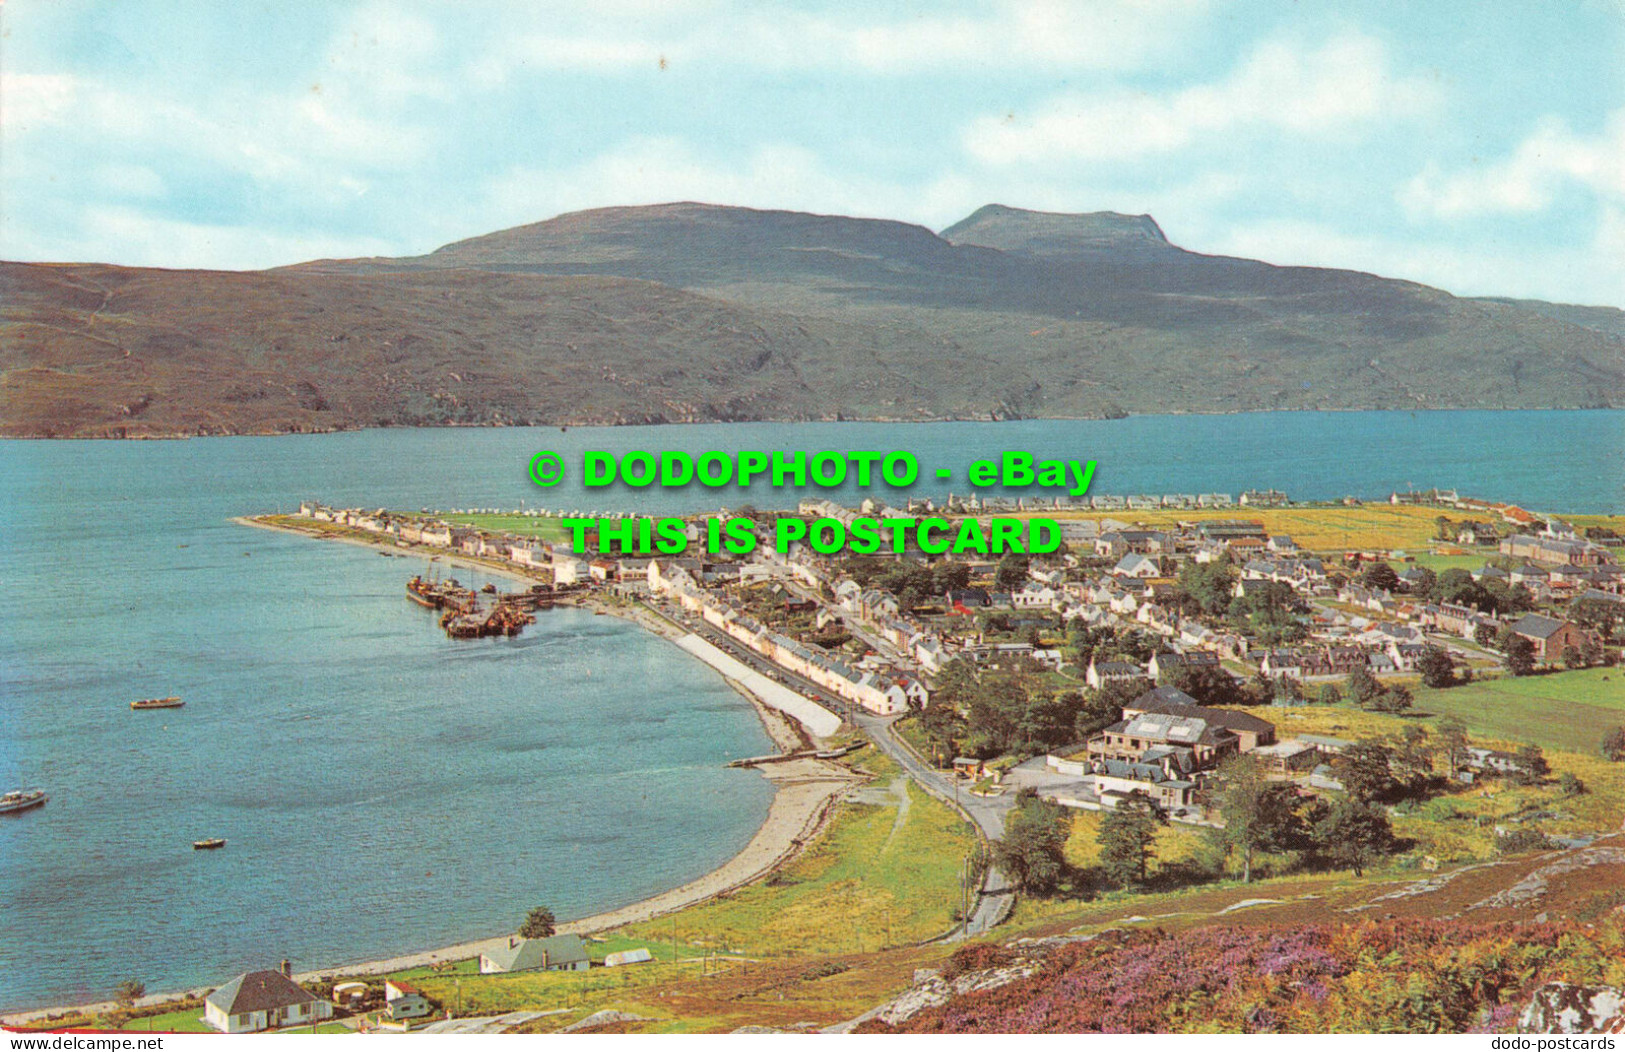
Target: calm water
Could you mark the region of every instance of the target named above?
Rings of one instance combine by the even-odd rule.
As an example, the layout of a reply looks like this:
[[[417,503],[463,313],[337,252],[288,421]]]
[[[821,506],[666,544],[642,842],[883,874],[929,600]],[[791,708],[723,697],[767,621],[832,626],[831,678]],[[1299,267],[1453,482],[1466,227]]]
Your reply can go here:
[[[770,793],[759,776],[720,765],[768,746],[751,710],[713,673],[664,642],[614,619],[554,610],[517,640],[452,643],[401,592],[418,562],[231,525],[229,516],[293,507],[301,498],[402,508],[472,506],[696,510],[742,499],[708,491],[584,494],[572,481],[545,492],[528,483],[524,466],[537,448],[557,449],[574,466],[582,449],[912,449],[927,473],[1012,449],[1098,461],[1095,492],[1186,492],[1275,487],[1304,500],[1436,485],[1555,511],[1618,511],[1625,507],[1625,411],[1309,414],[1132,418],[1125,421],[907,425],[730,425],[664,428],[435,430],[154,443],[0,442],[0,751],[0,786],[43,785],[53,796],[45,810],[0,822],[0,1009],[107,996],[118,979],[138,976],[154,990],[215,982],[289,956],[302,968],[404,952],[507,930],[535,903],[572,917],[633,901],[701,874],[739,850],[764,817]],[[190,701],[180,712],[130,713],[128,700],[173,692]],[[214,834],[231,840],[222,853],[193,853],[189,841]],[[791,506],[799,493],[755,491],[760,506]],[[966,489],[930,480],[916,494]]]

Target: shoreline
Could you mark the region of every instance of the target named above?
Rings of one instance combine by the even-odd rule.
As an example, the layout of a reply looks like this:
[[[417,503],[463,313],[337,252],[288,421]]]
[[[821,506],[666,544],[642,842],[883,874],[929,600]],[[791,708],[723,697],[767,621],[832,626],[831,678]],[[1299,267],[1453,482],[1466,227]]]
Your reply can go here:
[[[764,822],[740,851],[710,871],[679,886],[618,907],[559,924],[558,932],[587,935],[643,921],[695,905],[753,883],[792,859],[820,831],[839,798],[864,779],[844,767],[829,761],[806,759],[754,768],[775,788]],[[466,959],[506,944],[507,933],[432,949],[296,973],[295,981],[311,983],[325,976],[382,974],[452,960]],[[816,740],[811,732],[749,690],[745,685],[723,674],[724,681],[750,703],[771,742],[783,753],[805,748]],[[686,633],[640,605],[621,608],[588,596],[572,605],[619,617],[674,644]],[[387,545],[357,537],[298,529],[243,516],[231,518],[232,523],[320,540],[334,540],[429,561],[435,550]],[[24,1025],[67,1014],[101,1014],[119,1007],[109,1001],[21,1010],[0,1015],[0,1024]],[[441,562],[487,572],[530,585],[541,580],[518,570],[447,552],[440,556]],[[136,1002],[142,1008],[206,996],[215,986],[150,994]]]
[[[704,427],[733,424],[794,426],[812,424],[933,424],[956,423],[987,424],[1034,422],[1112,422],[1139,417],[1213,417],[1299,413],[1501,413],[1524,412],[1559,413],[1620,412],[1625,406],[1586,405],[1491,408],[1480,406],[1421,405],[1377,407],[1283,406],[1228,409],[1187,408],[1128,411],[1120,417],[1101,414],[1001,417],[990,414],[970,416],[834,417],[744,420],[689,420],[650,422],[574,421],[516,424],[490,422],[476,423],[313,425],[305,428],[253,430],[169,431],[122,435],[105,433],[60,435],[35,433],[0,434],[0,440],[29,441],[184,441],[215,438],[272,438],[351,434],[371,431],[536,429],[571,428]]]

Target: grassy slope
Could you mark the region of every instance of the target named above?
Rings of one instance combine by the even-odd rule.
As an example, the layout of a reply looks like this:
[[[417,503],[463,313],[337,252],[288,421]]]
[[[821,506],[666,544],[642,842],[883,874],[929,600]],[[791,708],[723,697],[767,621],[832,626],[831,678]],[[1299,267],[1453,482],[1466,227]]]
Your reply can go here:
[[[671,1016],[671,1008],[660,1001],[641,1003],[642,991],[698,983],[707,989],[719,974],[737,981],[754,974],[777,991],[786,985],[810,987],[808,995],[826,1013],[837,1003],[855,1005],[873,992],[854,987],[834,1001],[828,991],[841,987],[841,974],[808,977],[809,963],[822,955],[863,955],[929,938],[947,929],[958,897],[959,866],[975,842],[968,826],[947,807],[909,786],[909,807],[900,822],[897,803],[843,803],[825,833],[800,857],[772,877],[737,892],[664,918],[610,932],[590,950],[595,960],[614,950],[645,946],[657,957],[654,964],[581,974],[531,973],[507,976],[455,975],[416,970],[410,975],[430,997],[452,1006],[461,998],[463,1014],[481,1014],[522,1008],[574,1007],[570,1019],[610,1005],[661,1017]],[[865,758],[864,767],[877,775],[873,787],[890,788],[896,769],[879,755]],[[703,1030],[718,1021],[710,1006],[672,1025]],[[548,1029],[569,1020],[550,1019]]]

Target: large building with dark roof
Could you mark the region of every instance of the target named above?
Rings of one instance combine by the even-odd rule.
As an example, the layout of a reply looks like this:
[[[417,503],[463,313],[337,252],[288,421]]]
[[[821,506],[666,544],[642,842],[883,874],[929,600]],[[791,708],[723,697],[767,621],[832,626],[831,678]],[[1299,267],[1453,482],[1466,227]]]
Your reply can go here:
[[[1587,634],[1574,623],[1529,612],[1509,627],[1511,632],[1528,640],[1534,647],[1537,660],[1547,663],[1554,663],[1561,660],[1564,650],[1570,647],[1581,649],[1588,640]]]
[[[1125,720],[1143,714],[1179,715],[1198,718],[1214,726],[1226,729],[1237,736],[1239,751],[1247,752],[1262,745],[1272,744],[1276,741],[1275,726],[1267,721],[1238,710],[1202,706],[1192,697],[1176,688],[1165,686],[1147,692],[1123,708]]]

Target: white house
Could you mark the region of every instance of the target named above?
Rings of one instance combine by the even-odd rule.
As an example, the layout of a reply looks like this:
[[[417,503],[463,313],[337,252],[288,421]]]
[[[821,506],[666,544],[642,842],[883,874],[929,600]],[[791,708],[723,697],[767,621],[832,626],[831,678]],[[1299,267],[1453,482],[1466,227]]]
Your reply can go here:
[[[251,1033],[287,1026],[306,1025],[332,1017],[332,1004],[302,988],[282,971],[264,970],[244,974],[216,990],[206,998],[204,1020],[211,1027],[224,1033]]]

